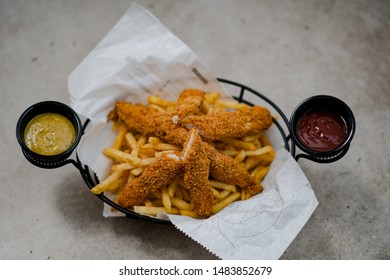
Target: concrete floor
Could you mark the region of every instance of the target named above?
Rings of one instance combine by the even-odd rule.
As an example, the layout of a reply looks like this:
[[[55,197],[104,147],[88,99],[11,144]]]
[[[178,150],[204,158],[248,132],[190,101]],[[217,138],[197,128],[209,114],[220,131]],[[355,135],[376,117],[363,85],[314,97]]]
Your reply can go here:
[[[138,0],[140,4],[152,12],[165,25],[192,48],[214,75],[243,83],[267,95],[289,116],[296,105],[305,98],[317,94],[331,94],[344,100],[354,111],[357,123],[357,130],[349,153],[337,163],[319,164],[302,159],[298,161],[317,195],[319,205],[311,218],[280,259],[390,259],[390,158],[389,133],[390,112],[390,2],[385,0],[367,1],[269,1],[239,0],[188,1],[170,0],[158,1]],[[15,138],[15,125],[20,114],[29,106],[39,101],[54,100],[68,103],[67,77],[70,73],[128,9],[133,1],[126,0],[40,1],[0,0],[0,127],[1,131],[0,206],[0,259],[217,259],[212,254],[171,226],[155,224],[144,221],[120,218],[102,218],[102,202],[91,195],[75,168],[69,165],[55,170],[40,169],[28,163],[23,156]]]

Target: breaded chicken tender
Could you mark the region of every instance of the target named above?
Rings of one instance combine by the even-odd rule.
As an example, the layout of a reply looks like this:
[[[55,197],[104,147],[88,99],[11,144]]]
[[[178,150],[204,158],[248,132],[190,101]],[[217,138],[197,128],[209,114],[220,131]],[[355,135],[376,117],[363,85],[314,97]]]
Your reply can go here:
[[[147,136],[154,136],[163,139],[172,144],[181,145],[186,141],[188,132],[185,128],[174,124],[171,118],[171,115],[167,113],[155,112],[140,104],[133,105],[132,103],[119,101],[115,105],[115,109],[109,114],[109,118],[112,120],[119,118],[125,122],[130,129]]]
[[[133,105],[131,102],[120,101],[116,102],[114,110],[112,110],[108,116],[109,120],[117,121],[118,118],[122,120],[127,124],[129,128],[138,132],[142,132],[146,135],[149,135],[154,132],[155,129],[154,124],[148,121],[155,113],[151,110],[141,104],[137,104]]]
[[[242,137],[249,134],[259,133],[272,125],[272,117],[270,112],[268,109],[258,106],[255,106],[243,109],[238,111],[230,112],[217,112],[211,115],[201,116],[192,115],[187,117],[181,121],[182,125],[187,128],[197,128],[201,136],[210,141],[220,140],[229,137],[235,138],[236,137]]]
[[[187,116],[191,115],[195,115],[199,114],[201,105],[205,98],[205,92],[197,89],[186,89],[181,92],[181,93],[178,98],[177,103],[177,107],[173,114],[173,115],[177,115],[179,119],[181,119]]]
[[[210,167],[210,176],[216,180],[224,183],[237,185],[238,186],[249,191],[249,193],[253,195],[258,193],[262,191],[262,186],[259,184],[257,184],[247,171],[244,165],[229,156],[223,154],[213,147],[205,142],[202,142],[203,148],[207,156],[211,160]]]
[[[123,187],[119,194],[118,202],[121,207],[128,208],[134,206],[141,205],[146,199],[148,195],[169,184],[176,176],[182,172],[183,168],[183,163],[179,156],[175,154],[163,154],[160,158],[150,165],[146,167],[141,175]]]
[[[213,201],[213,193],[210,186],[209,177],[210,161],[203,149],[202,140],[196,130],[191,130],[188,139],[184,145],[184,149],[181,158],[183,159],[184,167],[184,182],[194,203],[194,211],[200,216],[205,217],[209,217],[211,213]]]

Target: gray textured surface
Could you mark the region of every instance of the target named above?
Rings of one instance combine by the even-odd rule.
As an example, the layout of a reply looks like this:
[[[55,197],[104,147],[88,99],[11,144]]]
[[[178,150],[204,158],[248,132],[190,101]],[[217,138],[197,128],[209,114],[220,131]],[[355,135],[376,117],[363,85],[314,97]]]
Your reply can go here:
[[[390,151],[389,147],[390,71],[390,1],[180,1],[176,0],[154,1],[141,0],[137,2],[148,9],[196,52],[204,63],[216,76],[238,81],[258,90],[273,100],[289,115],[297,104],[306,97],[317,94],[332,94],[344,100],[354,111],[357,123],[357,131],[349,153],[339,162],[324,165],[301,160],[300,164],[318,197],[319,205],[312,217],[283,255],[281,259],[390,259]],[[106,219],[101,216],[102,203],[90,194],[77,171],[71,165],[55,170],[43,170],[29,164],[22,155],[15,138],[15,124],[20,114],[33,103],[44,100],[56,100],[68,103],[67,76],[110,29],[130,6],[132,1],[59,1],[22,1],[0,0],[0,122],[1,138],[0,259],[215,259],[216,257],[172,227],[127,219]]]

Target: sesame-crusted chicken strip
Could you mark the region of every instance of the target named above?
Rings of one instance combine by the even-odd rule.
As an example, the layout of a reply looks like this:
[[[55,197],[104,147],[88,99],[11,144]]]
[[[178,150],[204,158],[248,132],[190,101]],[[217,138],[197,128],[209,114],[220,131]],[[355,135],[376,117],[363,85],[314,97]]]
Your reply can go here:
[[[195,89],[185,89],[180,94],[177,101],[177,107],[173,112],[169,113],[156,112],[143,105],[139,104],[134,105],[130,102],[124,102],[120,101],[116,103],[115,108],[109,115],[109,119],[114,120],[118,118],[122,119],[127,124],[129,128],[143,134],[150,136],[155,136],[165,140],[170,143],[180,145],[184,143],[188,133],[186,129],[177,125],[183,117],[199,113],[201,105],[205,97],[205,92]]]
[[[211,161],[210,166],[210,176],[216,180],[224,183],[236,185],[244,189],[247,189],[249,193],[253,195],[261,192],[263,187],[259,184],[257,184],[247,171],[244,165],[231,157],[223,154],[213,147],[206,142],[202,142],[203,148],[206,154]]]
[[[199,114],[201,105],[205,98],[205,92],[197,89],[184,89],[180,94],[177,100],[177,105],[176,109],[173,113],[173,115],[176,115],[181,119],[187,116],[191,115],[195,115]]]
[[[272,117],[270,112],[268,109],[258,106],[254,106],[252,107],[243,109],[238,111],[230,112],[217,112],[213,114],[204,116],[198,116],[194,115],[184,118],[181,122],[183,126],[189,129],[194,128],[198,129],[201,136],[210,141],[221,140],[228,137],[236,138],[246,136],[244,135],[259,133],[272,125]]]
[[[183,163],[179,156],[175,154],[171,154],[165,153],[153,163],[145,168],[142,174],[138,177],[137,177],[122,188],[120,192],[118,201],[119,205],[125,208],[129,208],[131,206],[141,205],[147,198],[150,194],[165,186],[169,185],[175,177],[181,173],[183,169]]]
[[[147,136],[154,136],[163,139],[172,144],[181,145],[186,141],[188,132],[185,128],[174,124],[171,118],[171,115],[167,113],[156,112],[140,104],[133,105],[132,103],[119,101],[115,105],[115,109],[109,114],[109,118],[113,120],[117,118],[123,120],[130,129]]]
[[[196,130],[191,130],[188,139],[184,145],[184,149],[181,158],[183,159],[184,167],[184,182],[194,203],[194,210],[197,215],[204,217],[208,217],[211,215],[213,200],[213,194],[209,180],[210,161],[203,149],[202,140]]]
[[[138,103],[134,105],[131,102],[119,101],[115,103],[115,108],[109,113],[108,118],[110,120],[116,121],[120,119],[126,123],[130,129],[134,130],[138,132],[141,132],[147,135],[151,134],[155,129],[154,124],[149,121],[149,116],[155,113],[143,105]]]
[[[164,115],[166,116],[155,117],[154,119],[156,130],[155,136],[165,140],[166,142],[180,146],[182,146],[188,136],[188,130],[181,126],[176,125],[172,120],[171,116],[168,116]]]

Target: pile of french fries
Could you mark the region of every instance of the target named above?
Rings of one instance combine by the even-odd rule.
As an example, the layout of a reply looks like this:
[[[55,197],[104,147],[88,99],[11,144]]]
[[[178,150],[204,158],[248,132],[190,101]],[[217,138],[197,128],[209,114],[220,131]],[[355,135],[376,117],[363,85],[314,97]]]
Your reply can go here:
[[[144,169],[164,153],[182,151],[182,147],[166,143],[157,137],[149,137],[131,132],[123,122],[119,121],[113,123],[113,129],[117,134],[113,145],[104,149],[103,154],[113,160],[110,175],[90,190],[95,194],[107,192],[117,195],[113,202],[117,202],[122,187],[141,175]],[[240,138],[228,138],[212,144],[222,153],[228,155],[244,165],[251,176],[260,183],[266,175],[275,156],[275,152],[267,136],[263,132],[256,135],[251,135]],[[184,215],[199,218],[193,210],[193,203],[184,182],[182,177],[178,177],[167,186],[153,193],[143,205],[135,206],[131,209],[140,214],[155,216],[161,211],[167,214],[173,214]],[[215,214],[234,201],[247,199],[251,197],[249,193],[237,186],[223,183],[210,179],[210,185],[215,197],[211,213]],[[240,110],[248,106],[235,101],[222,99],[219,93],[207,93],[201,108],[201,114],[210,114],[223,111]],[[158,96],[149,96],[147,106],[160,112],[169,112],[175,110],[176,102],[165,100]]]

